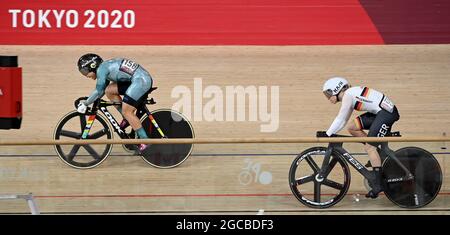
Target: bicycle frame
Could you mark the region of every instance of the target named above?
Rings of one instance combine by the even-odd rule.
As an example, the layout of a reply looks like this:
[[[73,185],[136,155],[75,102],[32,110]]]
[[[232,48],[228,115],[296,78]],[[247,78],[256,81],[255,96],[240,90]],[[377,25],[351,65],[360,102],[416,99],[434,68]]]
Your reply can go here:
[[[342,147],[343,143],[330,143],[326,152],[324,158],[321,169],[317,177],[319,180],[327,177],[331,170],[334,166],[334,164],[330,162],[330,159],[332,151],[335,150],[342,154],[345,160],[354,168],[364,177],[370,181],[374,180],[374,175],[347,151]],[[401,163],[395,155],[394,151],[389,148],[387,142],[381,143],[381,148],[378,148],[380,155],[381,160],[383,161],[388,158],[393,159],[402,169],[405,173],[405,177],[396,178],[392,179],[387,179],[387,183],[394,182],[410,180],[414,178],[410,171]]]
[[[329,208],[343,199],[350,188],[351,173],[349,164],[359,172],[364,178],[364,183],[368,191],[375,184],[381,183],[381,188],[387,198],[398,206],[406,208],[420,208],[432,202],[437,196],[442,185],[442,172],[438,161],[432,154],[425,150],[417,147],[404,147],[394,152],[388,147],[388,142],[382,140],[375,145],[382,161],[381,178],[379,182],[377,173],[362,164],[343,148],[343,142],[337,143],[329,143],[328,147],[318,146],[305,150],[298,155],[292,163],[289,172],[289,185],[293,194],[302,204],[314,208]],[[386,136],[401,136],[399,132],[392,132]],[[323,132],[319,131],[316,136],[323,137]],[[333,135],[333,137],[351,137],[342,135]],[[322,190],[322,186],[326,186],[326,190]]]
[[[103,115],[107,117],[108,120],[112,126],[114,130],[119,136],[122,139],[129,139],[130,137],[126,134],[125,130],[121,128],[117,121],[112,114],[111,115],[106,107],[116,105],[121,105],[121,102],[107,102],[100,99],[94,102],[92,110],[87,113],[88,117],[88,121],[87,122],[81,138],[86,139],[87,138],[93,123],[98,112],[99,109]],[[136,114],[139,119],[146,113],[153,126],[158,130],[162,138],[168,138],[161,129],[146,106],[145,104],[153,104],[155,103],[152,98],[151,100],[147,100],[137,109]]]

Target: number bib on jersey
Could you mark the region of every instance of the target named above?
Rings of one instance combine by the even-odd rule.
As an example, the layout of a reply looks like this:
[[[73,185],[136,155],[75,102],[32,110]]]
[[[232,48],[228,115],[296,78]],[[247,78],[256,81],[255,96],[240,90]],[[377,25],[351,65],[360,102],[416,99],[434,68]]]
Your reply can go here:
[[[133,75],[138,68],[139,68],[139,64],[136,63],[130,60],[124,59],[121,64],[120,67],[120,71],[121,71],[130,75],[130,76],[134,76]]]
[[[380,107],[385,110],[391,113],[393,112],[394,108],[394,103],[386,96],[384,96],[380,104]]]

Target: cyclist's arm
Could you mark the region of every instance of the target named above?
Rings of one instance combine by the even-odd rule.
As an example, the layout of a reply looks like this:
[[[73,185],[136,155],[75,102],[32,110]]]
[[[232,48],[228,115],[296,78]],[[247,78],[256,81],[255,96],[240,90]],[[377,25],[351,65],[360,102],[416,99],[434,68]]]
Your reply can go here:
[[[91,94],[85,103],[86,106],[91,104],[96,100],[100,98],[104,95],[106,87],[109,85],[110,81],[106,79],[107,75],[107,73],[100,71],[100,67],[97,72],[97,79],[96,88]]]
[[[341,107],[339,112],[335,119],[328,130],[326,132],[329,137],[333,134],[335,134],[341,130],[345,125],[350,117],[353,110],[352,105],[352,97],[346,93],[343,98]]]

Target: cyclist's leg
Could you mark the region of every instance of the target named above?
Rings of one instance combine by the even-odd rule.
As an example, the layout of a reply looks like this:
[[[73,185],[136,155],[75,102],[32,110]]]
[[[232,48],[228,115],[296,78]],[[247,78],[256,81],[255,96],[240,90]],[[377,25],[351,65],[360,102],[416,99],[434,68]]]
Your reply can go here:
[[[122,102],[121,94],[122,95],[124,95],[131,83],[129,82],[122,82],[118,81],[120,82],[109,84],[107,88],[105,90],[106,95],[110,101],[117,102]],[[122,107],[118,105],[115,105],[116,109],[122,114]]]
[[[354,122],[349,123],[349,124],[347,128],[350,133],[354,136],[359,137],[367,137],[367,135],[364,131],[364,130],[368,130],[372,125],[377,115],[367,112],[355,118]],[[369,157],[369,162],[364,166],[368,167],[372,167],[373,163],[376,166],[381,165],[380,161],[375,158],[373,161],[371,157],[374,154],[370,154]],[[372,146],[365,143],[365,149],[368,154],[372,150]]]
[[[399,118],[396,108],[395,108],[393,113],[390,113],[384,110],[379,111],[369,130],[368,137],[383,137],[390,132],[391,129],[394,122],[398,120]],[[366,146],[366,150],[368,154],[371,161],[373,167],[373,171],[375,175],[375,180],[372,186],[372,190],[365,196],[375,198],[379,195],[377,194],[382,191],[381,178],[382,178],[381,173],[381,160],[376,148],[380,143],[367,143]]]
[[[348,132],[353,136],[358,137],[367,137],[367,134],[363,131],[369,129],[370,126],[375,118],[375,115],[371,113],[365,113],[355,118],[353,122],[350,122],[348,126],[347,127]]]
[[[130,81],[124,81],[126,82],[119,81],[118,83],[117,81],[117,86],[118,98],[115,99],[118,99],[113,101],[123,102],[121,96],[125,95],[125,94],[131,83]],[[120,126],[123,130],[124,129],[130,125],[124,115],[123,117],[122,110],[122,106],[116,106],[117,110],[119,111],[123,118],[123,119],[120,124]]]
[[[106,87],[105,92],[105,93],[109,100],[113,101],[114,102],[121,101],[121,99],[118,91],[118,87],[117,83],[113,82]]]
[[[139,137],[142,138],[149,138],[145,135],[141,135],[143,134],[137,131],[140,129],[142,129],[142,126],[138,117],[134,114],[136,110],[136,107],[125,102],[125,101],[129,102],[133,99],[125,95],[123,104],[122,105],[123,116],[124,116],[131,126],[138,134]]]
[[[139,138],[148,138],[148,137],[144,129],[143,131],[142,125],[139,119],[136,115],[135,112],[143,100],[146,96],[146,94],[150,89],[152,84],[152,80],[150,76],[135,76],[139,74],[135,74],[129,87],[126,91],[124,96],[122,106],[123,114],[137,134]]]
[[[399,121],[399,115],[396,107],[394,107],[394,109],[392,113],[388,112],[389,111],[382,110],[378,112],[375,119],[370,127],[368,135],[368,137],[383,137],[387,134],[390,133],[392,126],[398,119]],[[367,154],[372,154],[371,159],[377,157],[380,162],[380,167],[381,165],[381,160],[379,159],[379,155],[377,151],[376,152],[376,147],[381,143],[370,143],[367,145],[367,150],[371,152]]]
[[[358,116],[348,127],[348,131],[354,136],[361,137],[365,137],[369,136],[362,130],[368,130],[372,127],[377,115],[368,112]],[[375,157],[371,153],[373,149],[372,148],[373,146],[366,143],[365,145],[365,149],[369,156],[370,162],[371,162],[371,166],[381,166],[381,162]]]
[[[382,165],[381,159],[377,151],[376,145],[373,143],[366,143],[365,146],[365,150],[367,153],[371,164],[373,176],[374,176],[373,181],[369,180],[370,184],[372,188],[366,195],[366,197],[371,198],[377,198],[379,193],[383,190],[382,186],[381,163]],[[375,137],[374,132],[372,131],[377,124],[378,126],[378,121],[376,117],[369,131],[368,137]]]

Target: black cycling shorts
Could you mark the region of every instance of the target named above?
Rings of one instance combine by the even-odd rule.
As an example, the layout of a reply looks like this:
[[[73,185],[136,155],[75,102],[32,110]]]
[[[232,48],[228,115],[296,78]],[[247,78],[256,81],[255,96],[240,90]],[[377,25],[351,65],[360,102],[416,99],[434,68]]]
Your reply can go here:
[[[371,113],[367,112],[359,116],[355,119],[356,124],[360,129],[365,130],[369,130],[368,137],[383,137],[390,132],[394,123],[400,119],[399,113],[395,105],[392,113],[382,109],[376,114]],[[381,143],[369,143],[374,146],[377,146]]]
[[[125,95],[125,93],[131,84],[131,81],[125,82],[118,81],[117,84],[118,89],[118,93],[121,95]]]
[[[140,104],[143,102],[146,97],[145,95],[140,97],[138,100],[136,100],[126,94],[126,92],[130,86],[131,85],[131,81],[127,82],[123,82],[119,81],[117,84],[119,95],[123,95],[124,96],[122,100],[122,102],[126,103],[138,109]]]

